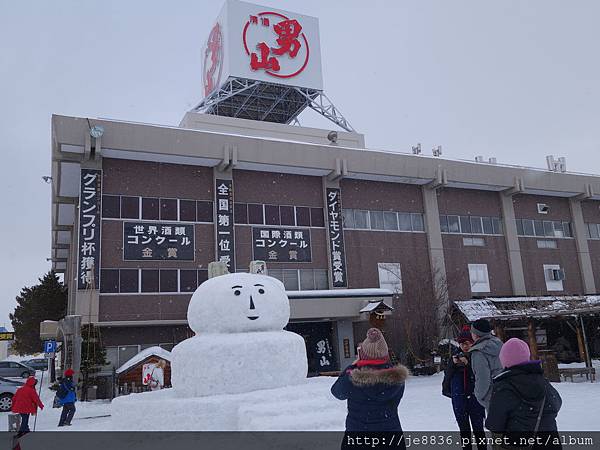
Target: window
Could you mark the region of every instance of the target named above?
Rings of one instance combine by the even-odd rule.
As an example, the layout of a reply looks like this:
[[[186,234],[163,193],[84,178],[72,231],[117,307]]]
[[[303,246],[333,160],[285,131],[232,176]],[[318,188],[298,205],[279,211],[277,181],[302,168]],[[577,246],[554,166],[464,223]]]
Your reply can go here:
[[[170,270],[160,270],[159,276],[160,280],[160,292],[178,292],[178,272],[175,268]]]
[[[501,218],[492,217],[493,234],[503,234],[503,230],[502,223],[500,219]],[[485,228],[485,223],[484,226]]]
[[[457,216],[448,216],[448,231],[451,233],[460,233],[460,226],[459,217]]]
[[[140,208],[139,204],[140,200],[138,197],[121,196],[121,218],[132,219],[139,219],[140,213]]]
[[[280,213],[280,217],[281,225],[294,226],[295,226],[295,218],[294,207],[292,206],[281,206],[279,207]]]
[[[179,220],[182,221],[196,222],[196,202],[192,200],[179,200]]]
[[[325,226],[323,210],[322,208],[310,208],[311,222],[311,226],[314,227],[323,227]]]
[[[599,239],[600,237],[598,228],[598,224],[587,224],[588,228],[588,234],[589,238],[594,239]]]
[[[400,267],[400,263],[378,263],[378,268],[379,282],[380,288],[388,289],[395,293],[402,294],[402,284]]]
[[[466,246],[485,246],[485,242],[484,238],[476,237],[464,237],[463,240],[463,245]]]
[[[120,196],[104,195],[102,197],[102,218],[120,218]]]
[[[469,278],[470,279],[471,291],[473,293],[486,293],[490,292],[490,288],[488,275],[487,264],[468,264]]]
[[[177,199],[161,199],[160,204],[160,220],[178,221],[178,212]]]
[[[562,222],[563,226],[563,232],[565,237],[572,237],[571,223],[569,222]]]
[[[481,219],[483,227],[483,233],[486,234],[497,234],[494,231],[492,223],[492,218],[490,217],[482,217]]]
[[[412,224],[411,217],[409,213],[398,213],[399,229],[401,231],[412,231]]]
[[[391,212],[388,211],[384,212],[384,226],[385,230],[398,230],[398,217],[396,212]]]
[[[203,283],[203,282],[208,280],[208,270],[204,269],[202,270],[198,270],[198,286]]]
[[[263,204],[248,204],[248,220],[249,224],[260,224],[260,225],[264,224],[263,209]]]
[[[118,366],[122,365],[139,353],[139,349],[138,345],[129,345],[125,346],[119,346],[118,351]]]
[[[383,211],[370,211],[370,219],[371,229],[376,230],[384,230],[384,226]]]
[[[136,293],[140,290],[138,288],[139,284],[138,269],[121,269],[119,275],[120,281],[119,279],[120,293]]]
[[[483,234],[482,219],[481,217],[473,216],[475,217],[471,217],[471,229],[473,234]]]
[[[544,229],[544,233],[543,236],[548,237],[553,237],[555,236],[554,231],[554,227],[553,222],[548,221],[544,221],[543,224]]]
[[[354,210],[354,214],[355,226],[356,229],[368,229],[369,227],[369,211],[361,210]]]
[[[196,201],[197,215],[197,221],[200,222],[209,222],[207,223],[213,222],[213,203],[210,201]]]
[[[473,233],[472,232],[470,216],[460,216],[460,233],[467,234]]]
[[[517,233],[518,236],[523,236],[525,235],[523,225],[523,220],[521,219],[516,219],[516,223]]]
[[[412,213],[411,215],[412,227],[412,231],[424,231],[424,222],[422,214],[418,213]]]
[[[559,221],[554,221],[553,224],[554,232],[553,236],[556,237],[564,237],[564,234],[563,223]]]
[[[523,226],[523,235],[526,236],[535,236],[534,224],[532,220],[528,219],[524,219],[522,220]]]
[[[194,292],[197,287],[197,270],[190,270],[180,269],[180,292]]]
[[[355,228],[354,215],[354,210],[352,209],[344,209],[343,208],[342,213],[344,228],[346,228],[350,229]]]
[[[141,269],[141,292],[159,292],[159,270],[155,269]]]
[[[149,220],[159,220],[159,210],[160,200],[157,198],[142,198],[142,219]]]
[[[273,205],[265,205],[265,224],[268,225],[280,225],[280,223],[279,206]]]
[[[543,266],[545,282],[546,282],[546,287],[548,291],[563,291],[563,281],[565,277],[564,270],[561,269],[559,265],[549,265],[545,264]]]
[[[113,367],[118,368],[118,347],[106,347],[106,358],[107,363],[104,367],[108,369]]]
[[[440,215],[440,229],[442,233],[446,233],[449,232],[448,223],[448,217],[445,215]]]
[[[234,203],[234,223],[239,224],[248,224],[248,209],[246,204],[244,203]]]
[[[296,225],[299,226],[310,226],[310,208],[306,207],[296,207]]]
[[[119,293],[119,269],[101,269],[101,275],[100,292],[105,293]]]
[[[557,242],[553,240],[537,240],[537,246],[538,248],[555,249],[557,248]]]
[[[286,290],[305,290],[328,289],[327,269],[269,269],[267,274],[279,280],[283,283]]]

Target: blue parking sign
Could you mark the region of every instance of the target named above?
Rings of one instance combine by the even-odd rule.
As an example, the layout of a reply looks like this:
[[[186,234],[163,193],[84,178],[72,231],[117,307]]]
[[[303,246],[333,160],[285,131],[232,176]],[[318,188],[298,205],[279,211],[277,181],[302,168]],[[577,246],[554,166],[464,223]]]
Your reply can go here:
[[[57,344],[55,340],[47,340],[49,341],[44,341],[44,353],[55,353],[56,351]]]

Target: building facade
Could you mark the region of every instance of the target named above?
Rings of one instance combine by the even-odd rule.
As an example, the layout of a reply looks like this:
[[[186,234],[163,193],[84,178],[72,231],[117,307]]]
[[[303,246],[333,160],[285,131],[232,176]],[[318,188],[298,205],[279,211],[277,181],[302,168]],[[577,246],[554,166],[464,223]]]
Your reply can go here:
[[[355,359],[355,347],[369,323],[360,311],[369,301],[384,299],[395,306],[415,300],[417,290],[435,295],[436,286],[443,284],[449,301],[485,297],[595,294],[600,281],[600,193],[600,177],[366,149],[361,134],[341,132],[335,145],[326,138],[329,131],[194,113],[188,113],[178,127],[60,116],[52,117],[52,233],[53,269],[63,273],[69,289],[69,312],[100,326],[111,364],[117,366],[144,348],[159,345],[168,349],[191,334],[186,321],[187,306],[195,288],[208,277],[207,264],[218,259],[228,262],[230,272],[247,271],[251,260],[266,260],[269,274],[283,281],[289,294],[292,314],[289,329],[306,337],[311,372],[334,370]],[[102,125],[102,136],[90,136],[92,125]]]

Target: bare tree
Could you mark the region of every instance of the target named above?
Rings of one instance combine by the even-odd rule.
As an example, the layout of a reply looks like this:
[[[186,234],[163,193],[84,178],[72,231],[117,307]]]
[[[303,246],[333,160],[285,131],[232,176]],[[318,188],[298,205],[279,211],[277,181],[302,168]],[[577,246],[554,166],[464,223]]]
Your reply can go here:
[[[390,273],[390,278],[398,277],[398,281],[394,301],[395,312],[388,320],[387,328],[394,348],[401,350],[405,355],[406,362],[415,364],[431,362],[432,354],[438,349],[440,340],[453,334],[455,327],[451,317],[451,305],[448,294],[448,283],[457,281],[453,273],[451,280],[437,269],[432,273],[414,268],[410,268],[401,275],[396,271],[383,266],[382,269]]]

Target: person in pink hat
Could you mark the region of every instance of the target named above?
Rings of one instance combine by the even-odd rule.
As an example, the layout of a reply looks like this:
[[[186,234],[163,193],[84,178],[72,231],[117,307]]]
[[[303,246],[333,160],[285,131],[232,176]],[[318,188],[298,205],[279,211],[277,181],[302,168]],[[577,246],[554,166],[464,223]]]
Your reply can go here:
[[[530,360],[530,350],[527,343],[517,338],[511,338],[503,345],[499,355],[500,361],[505,370],[494,378],[488,416],[485,423],[487,428],[495,434],[502,435],[506,441],[513,444],[506,448],[557,449],[562,448],[557,430],[556,417],[562,405],[562,400],[559,394],[544,377],[541,362]],[[535,443],[530,448],[528,440],[535,437]]]

